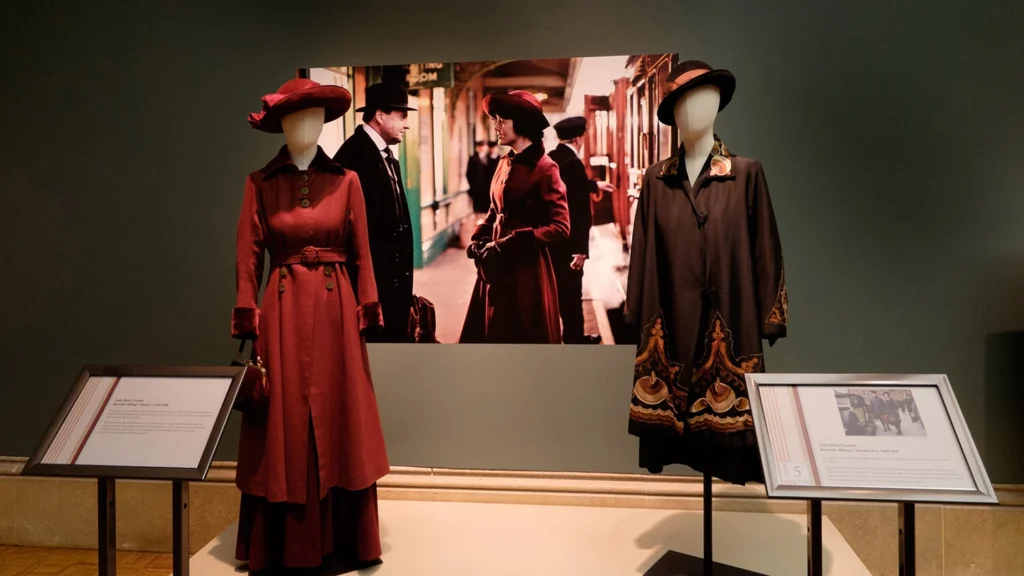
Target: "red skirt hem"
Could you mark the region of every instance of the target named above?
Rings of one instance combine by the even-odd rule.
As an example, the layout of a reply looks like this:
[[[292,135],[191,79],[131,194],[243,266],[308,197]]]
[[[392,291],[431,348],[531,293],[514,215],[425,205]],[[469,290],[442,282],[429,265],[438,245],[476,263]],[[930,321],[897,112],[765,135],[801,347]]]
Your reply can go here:
[[[305,504],[268,502],[266,498],[244,493],[241,498],[235,556],[238,561],[247,562],[251,574],[269,573],[277,574],[290,569],[298,569],[318,574],[343,574],[377,564],[382,553],[379,530],[376,482],[366,489],[352,491],[337,487],[331,488],[323,499],[319,499],[318,469],[311,427],[307,464],[307,498]]]

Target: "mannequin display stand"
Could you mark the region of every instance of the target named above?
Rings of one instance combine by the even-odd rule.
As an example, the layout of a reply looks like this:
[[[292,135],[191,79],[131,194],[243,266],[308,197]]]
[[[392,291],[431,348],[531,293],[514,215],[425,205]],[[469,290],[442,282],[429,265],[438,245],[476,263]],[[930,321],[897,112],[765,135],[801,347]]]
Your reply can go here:
[[[765,576],[760,573],[713,561],[713,513],[712,476],[708,474],[703,474],[703,558],[670,550],[663,555],[650,569],[645,572],[644,576]],[[819,549],[821,540],[820,521],[819,522],[818,537]]]
[[[644,170],[634,218],[627,289],[626,323],[639,329],[640,341],[635,361],[628,433],[640,438],[640,467],[656,473],[668,465],[682,464],[704,472],[704,559],[671,552],[647,575],[718,574],[757,574],[713,562],[712,480],[708,473],[732,485],[763,481],[744,378],[747,373],[764,371],[764,340],[771,346],[787,335],[788,301],[780,240],[764,172],[758,160],[733,154],[713,130],[719,113],[731,102],[737,84],[731,72],[690,59],[675,66],[666,79],[666,93],[657,107],[657,120],[676,131],[680,148],[672,155],[651,164]]]

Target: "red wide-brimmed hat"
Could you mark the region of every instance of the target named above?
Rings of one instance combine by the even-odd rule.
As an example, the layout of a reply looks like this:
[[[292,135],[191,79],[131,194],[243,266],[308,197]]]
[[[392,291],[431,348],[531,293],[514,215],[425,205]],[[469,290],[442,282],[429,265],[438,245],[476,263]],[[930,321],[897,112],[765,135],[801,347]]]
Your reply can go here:
[[[730,102],[735,91],[736,83],[734,75],[727,70],[719,69],[713,69],[706,63],[696,60],[689,60],[681,63],[671,70],[667,78],[666,95],[658,106],[657,115],[659,122],[671,126],[675,126],[674,111],[675,105],[679,98],[688,91],[699,86],[713,85],[719,88],[720,94],[719,111],[723,110]]]
[[[542,103],[531,93],[524,90],[514,90],[507,93],[492,94],[485,97],[483,101],[483,107],[486,114],[492,118],[500,116],[512,119],[520,118],[525,119],[541,129],[547,128],[550,124],[543,112]]]
[[[348,111],[352,102],[352,95],[346,88],[334,85],[322,85],[310,79],[298,78],[286,82],[274,93],[266,95],[261,98],[263,105],[261,112],[249,114],[248,121],[254,129],[274,133],[282,133],[281,118],[288,114],[305,109],[321,107],[325,110],[325,123],[338,119]]]

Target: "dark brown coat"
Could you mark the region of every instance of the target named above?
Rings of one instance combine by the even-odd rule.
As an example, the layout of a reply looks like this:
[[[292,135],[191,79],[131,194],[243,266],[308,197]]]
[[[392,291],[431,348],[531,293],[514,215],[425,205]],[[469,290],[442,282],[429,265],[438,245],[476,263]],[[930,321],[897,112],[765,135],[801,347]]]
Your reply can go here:
[[[509,239],[505,246],[491,256],[477,260],[478,275],[460,339],[464,343],[561,343],[561,334],[556,281],[549,250],[551,244],[564,241],[569,235],[570,229],[565,187],[560,178],[557,164],[544,153],[543,144],[531,144],[519,154],[511,152],[501,159],[491,185],[491,203],[485,219],[472,234],[472,241],[482,243]]]
[[[663,466],[677,462],[735,484],[763,480],[744,377],[744,373],[764,371],[762,338],[772,343],[786,335],[788,304],[781,245],[764,172],[759,162],[748,158],[716,156],[710,157],[691,188],[683,163],[677,158],[655,163],[644,174],[633,230],[627,291],[627,321],[641,329],[629,419],[629,432],[640,438],[640,466],[659,473]]]

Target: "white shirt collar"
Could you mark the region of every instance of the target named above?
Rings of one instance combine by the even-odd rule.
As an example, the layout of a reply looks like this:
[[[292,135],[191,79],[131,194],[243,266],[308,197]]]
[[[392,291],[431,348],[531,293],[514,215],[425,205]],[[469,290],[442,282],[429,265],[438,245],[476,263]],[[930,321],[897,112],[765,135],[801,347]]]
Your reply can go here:
[[[387,146],[386,142],[383,139],[372,127],[366,124],[363,124],[362,127],[364,130],[370,137],[373,140],[379,151],[384,152],[384,150]]]

